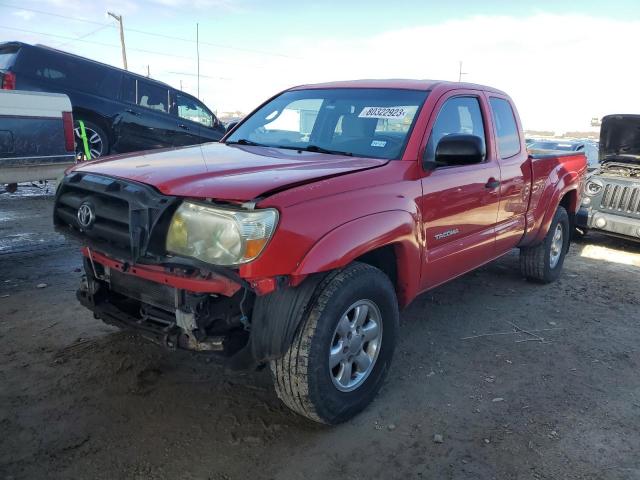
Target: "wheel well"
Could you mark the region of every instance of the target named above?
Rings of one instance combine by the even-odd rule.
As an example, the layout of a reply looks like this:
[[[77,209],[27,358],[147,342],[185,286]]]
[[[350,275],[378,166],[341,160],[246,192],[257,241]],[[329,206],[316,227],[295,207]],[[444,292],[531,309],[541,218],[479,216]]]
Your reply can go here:
[[[114,139],[112,129],[110,124],[100,115],[90,110],[82,109],[74,109],[73,113],[75,121],[81,119],[90,121],[96,124],[106,132],[110,145],[113,145]]]
[[[570,225],[573,231],[575,224],[575,213],[576,215],[578,204],[577,206],[578,196],[576,190],[571,190],[564,195],[560,201],[559,205],[565,208],[569,216]]]
[[[398,291],[398,277],[397,258],[394,245],[390,244],[368,252],[354,260],[356,261],[368,264],[377,268],[383,272],[388,276],[392,283],[397,293]]]

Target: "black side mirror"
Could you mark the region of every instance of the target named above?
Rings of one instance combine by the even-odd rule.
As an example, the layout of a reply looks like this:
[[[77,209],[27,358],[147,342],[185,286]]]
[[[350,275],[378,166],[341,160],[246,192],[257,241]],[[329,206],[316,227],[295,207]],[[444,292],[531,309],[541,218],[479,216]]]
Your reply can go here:
[[[226,125],[226,132],[228,132],[232,130],[239,122],[240,121],[232,121],[227,124]]]
[[[463,134],[450,134],[441,138],[436,148],[434,159],[430,161],[426,158],[424,164],[426,170],[432,170],[440,166],[454,166],[474,164],[484,162],[486,155],[486,147],[483,139],[475,135]]]

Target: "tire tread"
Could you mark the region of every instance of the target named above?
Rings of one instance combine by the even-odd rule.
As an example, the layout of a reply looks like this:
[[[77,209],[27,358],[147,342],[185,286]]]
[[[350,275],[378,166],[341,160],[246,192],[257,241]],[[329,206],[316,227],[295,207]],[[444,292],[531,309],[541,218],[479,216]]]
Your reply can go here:
[[[291,345],[285,355],[280,358],[270,362],[270,366],[277,396],[287,407],[296,412],[319,423],[329,423],[326,419],[322,418],[315,407],[309,395],[308,369],[311,344],[311,340],[317,328],[319,319],[326,306],[335,293],[353,278],[371,270],[379,271],[373,267],[366,264],[355,263],[344,269],[329,274],[318,286],[315,294],[309,303],[310,309],[302,315],[304,316]]]

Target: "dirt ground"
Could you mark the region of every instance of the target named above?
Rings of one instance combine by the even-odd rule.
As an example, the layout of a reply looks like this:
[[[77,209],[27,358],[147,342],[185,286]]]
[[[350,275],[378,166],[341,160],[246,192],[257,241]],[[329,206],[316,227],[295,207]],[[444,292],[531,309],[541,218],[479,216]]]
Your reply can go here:
[[[267,371],[236,373],[195,354],[167,352],[105,325],[77,304],[74,294],[81,276],[79,250],[51,230],[52,195],[32,188],[22,189],[16,195],[0,194],[0,479],[76,478],[81,479],[397,479],[640,479],[640,245],[593,234],[572,247],[560,282],[546,287],[525,282],[519,275],[517,252],[422,296],[403,312],[399,345],[387,382],[372,406],[347,424],[332,428],[315,425],[287,410],[277,399]]]

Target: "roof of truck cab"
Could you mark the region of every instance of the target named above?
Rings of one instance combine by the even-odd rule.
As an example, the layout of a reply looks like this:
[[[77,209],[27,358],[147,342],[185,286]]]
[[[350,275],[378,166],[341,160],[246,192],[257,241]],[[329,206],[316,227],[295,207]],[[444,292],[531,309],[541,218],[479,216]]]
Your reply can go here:
[[[471,89],[487,91],[506,95],[504,92],[489,86],[463,82],[455,82],[438,80],[398,79],[363,79],[359,80],[339,81],[332,82],[302,85],[291,88],[291,90],[343,88],[382,88],[401,89],[420,90],[429,91],[437,88],[445,90],[452,88],[461,89]]]

